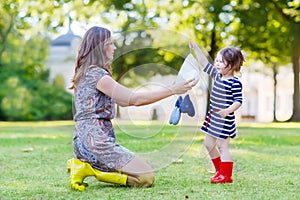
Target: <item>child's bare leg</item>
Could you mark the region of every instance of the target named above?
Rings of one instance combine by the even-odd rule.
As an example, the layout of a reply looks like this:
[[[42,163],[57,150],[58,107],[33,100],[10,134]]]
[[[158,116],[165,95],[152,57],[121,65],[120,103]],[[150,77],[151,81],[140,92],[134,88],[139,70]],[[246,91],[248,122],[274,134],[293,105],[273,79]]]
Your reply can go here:
[[[220,155],[220,154],[217,148],[216,149],[217,138],[211,136],[207,134],[206,133],[206,137],[204,143],[204,144],[209,154],[211,159],[213,159],[221,156]]]
[[[221,156],[222,163],[223,162],[230,162],[232,161],[231,156],[229,149],[229,145],[230,137],[226,138],[228,139],[223,140],[219,140],[218,143],[218,148],[220,152]]]

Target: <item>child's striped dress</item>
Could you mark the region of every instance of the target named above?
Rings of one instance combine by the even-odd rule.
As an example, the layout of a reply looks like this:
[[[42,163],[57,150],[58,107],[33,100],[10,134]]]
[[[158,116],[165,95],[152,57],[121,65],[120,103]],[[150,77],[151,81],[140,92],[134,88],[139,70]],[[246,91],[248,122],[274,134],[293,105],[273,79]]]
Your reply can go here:
[[[216,69],[212,64],[208,63],[204,70],[207,73],[212,77],[213,81],[213,86],[212,91],[210,97],[210,108],[207,114],[204,122],[201,128],[202,131],[216,138],[225,139],[229,136],[233,139],[236,135],[236,128],[235,117],[234,113],[231,113],[224,118],[217,114],[216,111],[227,108],[235,102],[239,102],[242,103],[242,85],[239,79],[235,77],[230,78],[222,80],[222,74],[218,73]]]

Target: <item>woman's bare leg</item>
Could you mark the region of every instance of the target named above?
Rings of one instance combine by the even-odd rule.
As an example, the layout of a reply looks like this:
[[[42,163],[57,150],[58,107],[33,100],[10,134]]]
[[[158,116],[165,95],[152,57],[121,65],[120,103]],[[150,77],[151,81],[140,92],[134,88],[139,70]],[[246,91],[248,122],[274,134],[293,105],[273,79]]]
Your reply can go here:
[[[154,183],[155,177],[153,170],[149,164],[148,164],[143,160],[137,156],[135,158],[126,165],[120,169],[121,172],[128,175],[127,184],[128,186],[137,187],[150,187]]]

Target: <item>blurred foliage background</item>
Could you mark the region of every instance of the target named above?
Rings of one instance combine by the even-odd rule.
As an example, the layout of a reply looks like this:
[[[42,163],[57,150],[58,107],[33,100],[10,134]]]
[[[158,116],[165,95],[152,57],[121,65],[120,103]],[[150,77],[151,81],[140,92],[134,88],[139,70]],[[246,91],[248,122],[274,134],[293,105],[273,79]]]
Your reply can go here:
[[[61,27],[66,27],[69,21],[76,21],[87,26],[92,22],[99,21],[120,35],[121,42],[116,44],[122,52],[129,48],[145,46],[147,42],[152,44],[151,48],[145,48],[140,51],[134,51],[129,54],[120,53],[113,64],[119,66],[113,68],[116,80],[120,79],[122,75],[135,66],[145,63],[153,62],[178,68],[183,58],[177,55],[188,51],[187,39],[193,39],[214,59],[218,50],[228,45],[236,45],[248,53],[247,61],[262,60],[266,66],[273,69],[274,77],[274,89],[276,85],[276,75],[278,66],[283,64],[292,63],[294,76],[293,114],[290,121],[300,121],[299,76],[300,42],[300,0],[197,0],[193,1],[189,0],[176,1],[172,0],[99,0],[7,0],[0,3],[0,120],[45,120],[72,119],[72,96],[60,86],[59,80],[49,83],[49,72],[45,65],[48,54],[48,49],[52,36],[58,33]],[[167,30],[171,30],[185,37],[172,38],[168,35]],[[165,30],[161,32],[149,31],[150,28]],[[164,49],[172,49],[176,49],[176,53]],[[276,96],[276,88],[273,94]],[[133,59],[128,59],[129,55]],[[154,73],[149,70],[149,74]]]

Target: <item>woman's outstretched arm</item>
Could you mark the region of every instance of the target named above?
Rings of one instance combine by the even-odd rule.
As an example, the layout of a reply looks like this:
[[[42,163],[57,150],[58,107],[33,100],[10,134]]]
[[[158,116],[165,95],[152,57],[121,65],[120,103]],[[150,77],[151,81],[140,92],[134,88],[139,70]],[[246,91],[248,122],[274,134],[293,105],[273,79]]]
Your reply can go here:
[[[160,89],[154,91],[140,92],[136,92],[120,84],[113,79],[109,76],[104,76],[98,81],[97,85],[97,89],[107,95],[116,100],[117,104],[124,106],[140,106],[150,104],[175,94],[181,94],[185,93],[189,90],[196,85],[197,81],[193,79],[186,82],[176,83],[172,85],[166,86]]]

